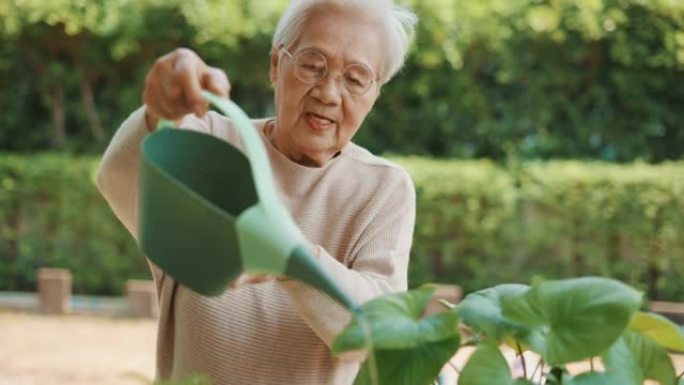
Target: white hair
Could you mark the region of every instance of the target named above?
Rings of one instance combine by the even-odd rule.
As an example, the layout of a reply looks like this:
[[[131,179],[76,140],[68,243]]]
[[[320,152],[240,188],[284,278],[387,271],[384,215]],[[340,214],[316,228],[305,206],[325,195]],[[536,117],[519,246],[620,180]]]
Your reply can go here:
[[[299,38],[302,32],[302,27],[315,10],[326,7],[338,10],[360,14],[379,19],[383,25],[386,36],[385,52],[379,74],[379,78],[383,84],[388,82],[403,66],[408,51],[414,37],[417,16],[407,8],[395,5],[393,0],[292,0],[285,11],[278,24],[272,40],[272,49],[277,49],[282,46],[289,47]]]

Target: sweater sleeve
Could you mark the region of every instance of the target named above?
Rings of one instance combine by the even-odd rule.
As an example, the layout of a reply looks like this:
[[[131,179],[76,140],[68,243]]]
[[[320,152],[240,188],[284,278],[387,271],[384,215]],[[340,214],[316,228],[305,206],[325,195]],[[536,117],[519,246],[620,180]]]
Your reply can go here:
[[[109,144],[102,158],[97,171],[96,182],[99,190],[118,219],[135,239],[138,240],[138,202],[140,151],[141,142],[150,131],[145,122],[145,106],[136,110],[122,123]],[[181,126],[200,131],[210,131],[208,120],[198,118],[188,115],[181,121]],[[156,283],[159,284],[162,271],[150,263],[150,267]]]
[[[402,172],[403,177],[397,184],[388,186],[377,213],[363,231],[362,236],[353,249],[352,258],[348,266],[342,263],[320,246],[315,246],[319,262],[358,303],[363,303],[382,295],[407,289],[407,271],[415,221],[415,189],[409,176]],[[329,346],[350,320],[352,315],[340,304],[326,295],[296,280],[285,280],[282,284],[305,321],[314,332]],[[359,355],[349,355],[353,359],[359,359]]]
[[[138,181],[140,158],[140,144],[148,131],[144,117],[145,111],[143,106],[130,115],[115,133],[102,158],[97,173],[96,182],[99,190],[116,216],[133,237],[137,239],[138,232],[137,215],[138,198],[137,194],[139,181]]]

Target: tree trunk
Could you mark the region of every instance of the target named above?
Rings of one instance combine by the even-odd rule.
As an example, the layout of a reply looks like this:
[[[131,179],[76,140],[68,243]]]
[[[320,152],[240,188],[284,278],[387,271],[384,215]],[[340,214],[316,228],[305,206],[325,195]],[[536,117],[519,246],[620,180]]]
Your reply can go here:
[[[65,117],[64,94],[63,86],[59,83],[55,83],[51,90],[51,113],[53,129],[53,133],[52,144],[53,148],[62,148],[66,141]]]
[[[88,78],[85,73],[81,73],[79,81],[80,81],[80,88],[82,100],[92,135],[97,142],[103,142],[105,135],[97,110],[92,89],[92,86]]]

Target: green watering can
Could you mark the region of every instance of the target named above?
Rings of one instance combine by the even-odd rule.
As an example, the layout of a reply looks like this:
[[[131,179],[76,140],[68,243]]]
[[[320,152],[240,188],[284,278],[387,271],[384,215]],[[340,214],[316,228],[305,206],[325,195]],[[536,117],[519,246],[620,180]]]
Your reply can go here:
[[[221,294],[241,273],[256,274],[272,274],[294,278],[323,291],[349,309],[356,310],[359,306],[336,283],[332,276],[324,270],[310,253],[303,235],[278,197],[269,162],[261,138],[244,112],[235,103],[204,91],[203,96],[217,109],[232,120],[244,143],[247,156],[228,143],[212,136],[194,131],[174,129],[161,129],[147,136],[142,143],[140,170],[139,213],[139,242],[142,249],[155,264],[180,283],[198,293],[209,296]],[[170,126],[170,122],[161,122],[160,126]]]

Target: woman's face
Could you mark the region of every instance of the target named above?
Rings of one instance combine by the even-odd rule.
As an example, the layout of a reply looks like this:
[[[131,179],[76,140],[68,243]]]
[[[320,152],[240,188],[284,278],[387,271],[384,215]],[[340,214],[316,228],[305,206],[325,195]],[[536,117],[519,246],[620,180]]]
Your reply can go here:
[[[271,58],[270,77],[275,89],[276,122],[272,132],[266,131],[274,145],[286,156],[294,161],[307,166],[322,166],[350,141],[372,107],[380,92],[380,84],[376,81],[382,58],[382,31],[376,22],[346,13],[326,11],[316,11],[303,27],[301,36],[291,47],[283,47],[295,56],[304,50],[314,50],[320,52],[327,61],[328,75],[318,82],[310,84],[299,79],[295,74],[295,63],[281,48],[273,51]],[[336,76],[353,63],[360,63],[372,71],[375,80],[363,95],[352,95],[347,89],[342,75]]]

